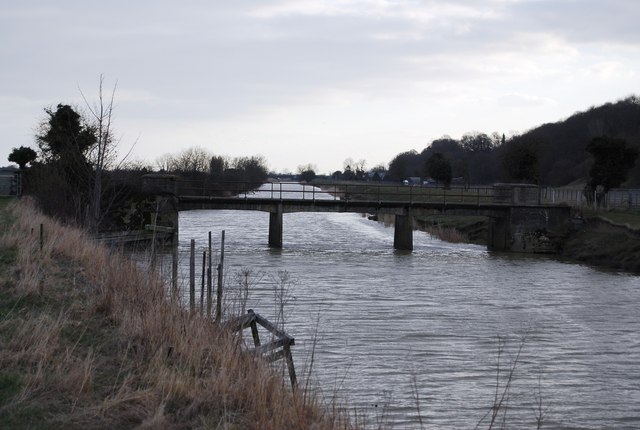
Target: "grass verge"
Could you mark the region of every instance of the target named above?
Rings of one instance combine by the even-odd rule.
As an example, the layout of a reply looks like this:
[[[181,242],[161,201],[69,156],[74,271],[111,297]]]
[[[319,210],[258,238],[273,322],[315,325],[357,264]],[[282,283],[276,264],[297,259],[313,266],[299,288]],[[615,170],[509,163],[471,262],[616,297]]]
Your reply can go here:
[[[588,216],[592,218],[597,217],[608,221],[615,225],[624,226],[630,229],[640,231],[640,212],[622,211],[601,211],[597,212],[593,211],[588,213]]]
[[[585,225],[580,229],[572,233],[565,242],[561,256],[566,259],[583,263],[605,269],[640,274],[640,231],[629,227],[629,221],[633,220],[628,216],[623,215],[619,216],[612,212],[599,212],[594,214],[585,214]]]

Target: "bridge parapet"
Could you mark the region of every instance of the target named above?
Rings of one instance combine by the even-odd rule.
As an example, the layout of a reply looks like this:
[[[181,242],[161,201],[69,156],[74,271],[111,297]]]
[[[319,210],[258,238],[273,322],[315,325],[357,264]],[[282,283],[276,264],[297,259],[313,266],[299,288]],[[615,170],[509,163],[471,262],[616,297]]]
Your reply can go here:
[[[497,183],[493,185],[494,196],[492,200],[496,203],[519,205],[538,205],[541,203],[540,196],[540,190],[537,185],[529,184],[503,183]]]

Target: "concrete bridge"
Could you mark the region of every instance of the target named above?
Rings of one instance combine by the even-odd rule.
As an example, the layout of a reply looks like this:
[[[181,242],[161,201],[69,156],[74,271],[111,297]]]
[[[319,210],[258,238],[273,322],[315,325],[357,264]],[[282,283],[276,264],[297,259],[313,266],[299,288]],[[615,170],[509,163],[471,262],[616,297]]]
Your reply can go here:
[[[395,215],[394,238],[394,248],[401,250],[413,250],[413,219],[425,213],[441,212],[462,215],[478,215],[490,217],[490,227],[488,248],[492,250],[518,252],[553,252],[550,234],[562,230],[569,221],[571,209],[565,205],[540,205],[538,188],[530,185],[499,184],[484,188],[446,190],[442,188],[411,187],[391,185],[345,184],[326,186],[324,192],[310,185],[275,182],[265,184],[257,190],[242,192],[240,184],[236,184],[220,187],[213,193],[211,189],[186,186],[174,177],[150,175],[145,178],[147,189],[155,191],[165,203],[159,206],[168,208],[162,216],[164,225],[172,225],[177,229],[177,213],[184,210],[215,209],[262,211],[269,213],[269,247],[279,248],[283,247],[283,214],[297,212],[347,212],[367,214],[391,214]]]

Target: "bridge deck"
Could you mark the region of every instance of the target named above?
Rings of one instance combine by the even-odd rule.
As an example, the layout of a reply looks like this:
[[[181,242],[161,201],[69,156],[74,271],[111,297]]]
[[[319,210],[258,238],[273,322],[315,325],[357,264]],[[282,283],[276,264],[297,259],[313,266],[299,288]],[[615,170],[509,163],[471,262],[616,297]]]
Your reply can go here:
[[[213,209],[246,210],[273,212],[279,209],[284,213],[299,212],[324,212],[385,213],[402,213],[408,209],[420,210],[459,211],[490,216],[499,216],[510,208],[519,207],[536,208],[534,207],[546,208],[550,205],[519,205],[483,202],[453,202],[380,200],[322,199],[308,199],[244,197],[220,197],[178,196],[179,210]]]

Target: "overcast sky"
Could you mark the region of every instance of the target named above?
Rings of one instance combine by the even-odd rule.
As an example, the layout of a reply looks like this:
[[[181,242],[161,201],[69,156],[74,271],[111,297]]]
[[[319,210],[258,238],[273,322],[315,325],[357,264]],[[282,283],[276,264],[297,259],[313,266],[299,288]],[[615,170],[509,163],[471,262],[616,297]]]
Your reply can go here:
[[[304,1],[175,1],[1,0],[0,7],[0,165],[8,165],[7,157],[12,147],[35,146],[33,135],[45,115],[43,109],[62,103],[82,106],[79,88],[91,99],[95,99],[100,74],[111,89],[117,80],[115,122],[123,154],[137,140],[132,157],[152,163],[159,156],[197,145],[219,155],[265,155],[271,169],[296,171],[297,166],[313,162],[323,174],[342,168],[345,158],[366,159],[368,167],[388,162],[401,151],[420,150],[444,134],[459,138],[468,131],[518,133],[546,122],[554,122],[595,105],[640,93],[640,0],[592,0]]]

